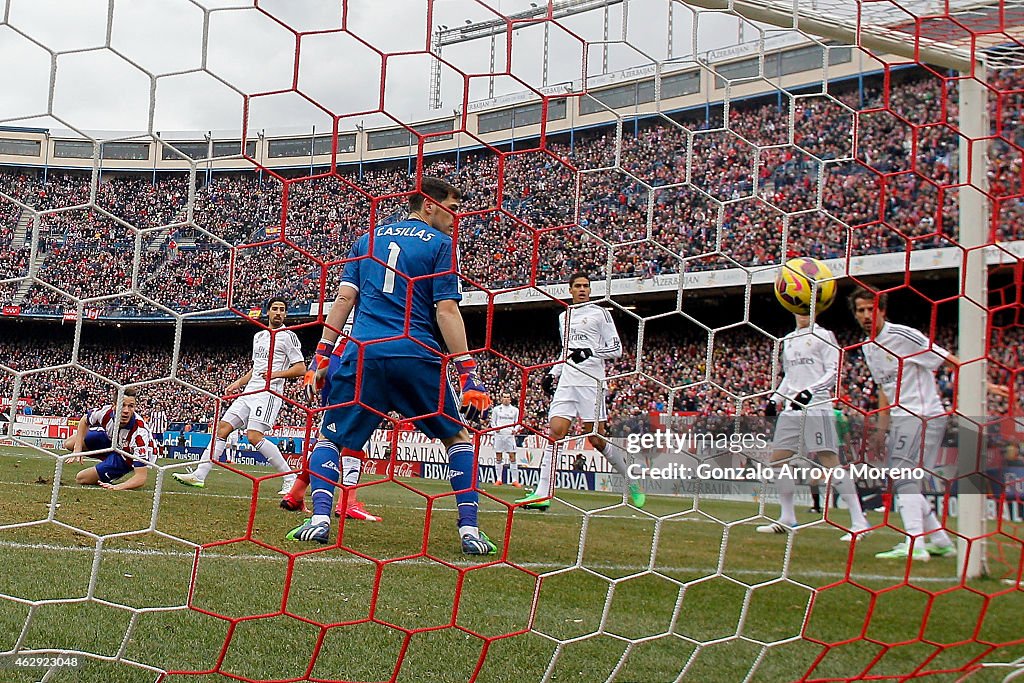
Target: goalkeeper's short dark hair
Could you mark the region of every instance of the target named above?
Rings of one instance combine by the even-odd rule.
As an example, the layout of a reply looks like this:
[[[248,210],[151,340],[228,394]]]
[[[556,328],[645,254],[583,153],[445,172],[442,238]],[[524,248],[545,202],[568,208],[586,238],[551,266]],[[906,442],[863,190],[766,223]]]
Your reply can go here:
[[[450,197],[457,199],[462,199],[462,192],[456,187],[443,179],[431,176],[423,176],[419,191],[415,192],[409,198],[408,207],[410,211],[419,211],[422,207],[426,196],[439,203],[444,201]]]
[[[849,308],[852,313],[856,313],[856,301],[862,299],[874,302],[877,309],[884,312],[887,310],[888,297],[886,293],[879,293],[864,287],[859,286],[848,295],[847,302]]]

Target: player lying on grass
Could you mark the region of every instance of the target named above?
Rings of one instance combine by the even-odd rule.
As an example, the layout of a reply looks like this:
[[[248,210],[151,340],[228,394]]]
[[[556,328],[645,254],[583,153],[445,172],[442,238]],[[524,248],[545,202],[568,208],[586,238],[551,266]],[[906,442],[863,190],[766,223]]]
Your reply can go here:
[[[79,421],[76,432],[65,440],[64,448],[78,454],[88,451],[97,452],[88,456],[102,461],[96,465],[79,471],[76,475],[76,483],[83,485],[97,485],[114,490],[127,490],[139,488],[145,484],[148,478],[148,466],[156,462],[158,446],[142,418],[136,414],[137,392],[133,387],[124,390],[121,412],[117,413],[115,404],[110,404],[86,412]],[[119,484],[114,482],[129,474],[133,476]],[[82,456],[69,458],[68,462],[81,462]]]
[[[313,516],[286,536],[293,540],[328,543],[333,490],[339,479],[340,449],[358,450],[364,445],[385,415],[395,410],[428,437],[440,439],[447,449],[451,483],[457,501],[459,534],[463,553],[470,555],[493,555],[498,549],[477,526],[479,492],[475,487],[476,455],[468,432],[460,416],[459,399],[447,381],[445,357],[434,331],[435,322],[459,375],[462,389],[461,406],[469,420],[485,417],[492,401],[476,374],[475,362],[469,353],[464,324],[458,304],[462,297],[451,235],[462,195],[458,189],[441,179],[423,177],[420,190],[409,198],[409,218],[401,223],[377,227],[358,239],[349,254],[338,293],[322,331],[324,342],[333,343],[353,308],[356,312],[349,342],[331,379],[331,389],[318,444],[310,458]],[[324,377],[328,369],[320,359],[316,376]]]

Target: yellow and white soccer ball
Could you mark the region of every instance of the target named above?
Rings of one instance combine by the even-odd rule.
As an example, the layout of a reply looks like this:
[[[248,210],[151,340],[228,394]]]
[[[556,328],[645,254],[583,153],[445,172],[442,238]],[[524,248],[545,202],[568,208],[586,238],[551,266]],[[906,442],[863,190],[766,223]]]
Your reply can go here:
[[[776,278],[774,288],[776,297],[783,307],[793,313],[801,315],[810,315],[813,296],[815,313],[819,314],[826,310],[834,302],[837,288],[832,272],[822,261],[808,257],[798,257],[787,261]]]

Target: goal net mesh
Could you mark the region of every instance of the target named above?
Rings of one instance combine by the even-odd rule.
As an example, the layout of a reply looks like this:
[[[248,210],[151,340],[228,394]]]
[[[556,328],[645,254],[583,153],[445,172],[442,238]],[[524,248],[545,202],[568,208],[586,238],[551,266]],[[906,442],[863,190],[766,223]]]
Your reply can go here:
[[[286,3],[181,2],[194,38],[151,37],[167,50],[197,53],[162,71],[120,37],[141,10],[116,3],[82,10],[81,28],[99,27],[96,42],[75,41],[66,19],[32,20],[23,3],[7,2],[0,47],[42,64],[38,105],[0,105],[4,154],[35,141],[46,149],[47,168],[0,167],[0,285],[0,386],[3,392],[0,524],[0,679],[53,681],[439,681],[974,680],[1009,680],[1024,674],[1020,431],[1024,145],[1021,133],[1024,5],[1013,1],[573,2],[502,11],[500,2],[451,3],[415,3],[423,25],[408,41],[367,29],[366,8],[343,2],[335,21],[320,25]],[[802,513],[795,532],[768,537],[753,530],[779,514],[772,485],[711,477],[640,482],[650,494],[643,510],[629,504],[625,485],[574,425],[557,466],[555,499],[546,513],[516,509],[491,454],[479,460],[480,524],[501,546],[496,557],[473,563],[456,548],[454,497],[430,445],[391,416],[371,446],[358,496],[384,523],[336,520],[330,545],[308,549],[283,540],[297,520],[276,505],[282,478],[232,446],[203,491],[186,490],[171,480],[188,462],[161,458],[139,491],[111,491],[75,484],[79,466],[31,413],[67,418],[72,430],[84,411],[140,394],[139,414],[176,436],[166,447],[194,460],[232,399],[224,387],[249,369],[251,335],[266,324],[264,302],[283,294],[307,353],[313,348],[353,240],[375,226],[398,220],[423,174],[445,177],[467,192],[456,230],[470,342],[493,396],[507,391],[522,413],[518,442],[524,483],[535,486],[548,409],[540,381],[561,353],[555,318],[567,305],[565,279],[576,270],[591,275],[595,301],[613,313],[625,352],[608,366],[609,423],[614,444],[660,429],[729,433],[741,418],[760,419],[776,379],[780,338],[793,326],[769,288],[784,261],[798,255],[825,260],[847,294],[852,283],[890,294],[890,319],[918,328],[934,343],[957,354],[965,302],[981,317],[982,354],[960,359],[1010,394],[991,398],[984,416],[957,403],[960,373],[945,366],[936,379],[959,434],[984,435],[982,455],[965,466],[950,438],[928,489],[942,525],[982,557],[983,577],[965,579],[949,557],[914,563],[873,557],[901,539],[901,525],[884,482],[860,482],[873,533],[855,543],[840,542],[850,520],[821,483],[822,513]],[[875,465],[865,444],[880,407],[853,320],[839,300],[824,318],[844,349],[836,404],[851,425],[847,459]],[[240,134],[230,143],[197,133],[184,144],[158,132],[161,103],[201,84],[236,108]],[[103,134],[76,99],[76,74],[108,73],[95,81],[100,109],[114,115],[120,96],[148,103],[139,134]],[[281,394],[283,441],[307,451],[321,415],[292,381]],[[750,465],[763,456],[697,447],[673,453],[645,447],[634,464]],[[278,155],[309,164],[282,168],[263,122],[277,107],[313,124],[300,149]],[[416,68],[446,101],[442,124],[408,119],[402,73]],[[262,55],[246,68],[216,45],[243,14]],[[960,119],[960,90],[980,82],[987,125],[980,135]],[[970,481],[983,501],[981,534],[960,532],[962,490]],[[961,240],[961,197],[982,195],[982,241]],[[470,50],[452,37],[463,9],[488,28]],[[349,86],[342,70],[380,71],[378,92]],[[959,274],[978,252],[987,264],[979,294]],[[338,84],[305,76],[313,61],[336,62]],[[474,443],[493,454],[491,430],[476,425]],[[636,70],[623,76],[600,73],[618,59]],[[71,171],[50,153],[92,161]],[[556,63],[576,73],[554,88]],[[58,142],[34,127],[71,131]],[[177,163],[178,172],[158,171],[154,158]],[[267,87],[252,74],[263,70],[279,80]],[[964,168],[970,147],[984,170]]]

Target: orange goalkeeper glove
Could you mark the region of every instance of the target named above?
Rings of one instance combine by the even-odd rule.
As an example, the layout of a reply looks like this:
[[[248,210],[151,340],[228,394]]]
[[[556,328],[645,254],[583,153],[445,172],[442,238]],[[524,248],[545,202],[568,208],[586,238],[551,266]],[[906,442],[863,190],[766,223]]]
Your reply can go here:
[[[457,357],[454,362],[460,380],[462,395],[462,404],[461,411],[465,418],[470,421],[484,420],[489,416],[492,400],[488,393],[486,386],[480,381],[476,373],[476,362],[469,354]]]
[[[317,373],[321,368],[326,368],[329,363],[331,354],[334,348],[334,343],[321,339],[317,346],[315,354],[303,379],[303,388],[308,402],[313,403],[323,388],[325,383],[325,379],[322,374],[318,380]]]

